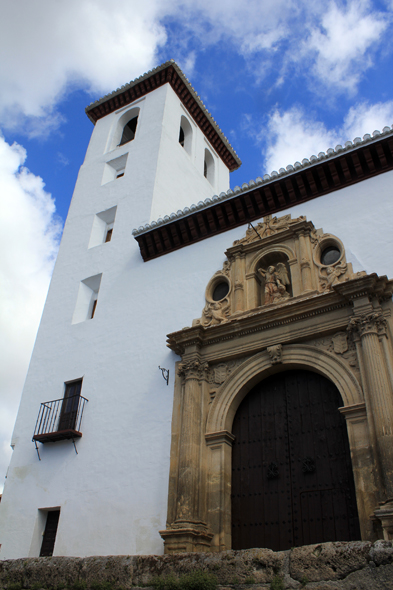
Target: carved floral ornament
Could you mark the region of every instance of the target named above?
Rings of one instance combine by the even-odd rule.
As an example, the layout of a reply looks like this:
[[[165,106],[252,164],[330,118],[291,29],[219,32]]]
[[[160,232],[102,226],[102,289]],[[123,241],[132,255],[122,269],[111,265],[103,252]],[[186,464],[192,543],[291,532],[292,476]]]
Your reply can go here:
[[[178,375],[185,380],[190,379],[201,380],[205,380],[208,378],[208,374],[209,364],[206,362],[201,362],[198,360],[193,360],[181,363],[178,369]]]
[[[273,364],[277,364],[282,362],[282,345],[280,344],[276,344],[278,345],[273,345],[269,347],[267,347],[267,352],[271,360],[272,365]]]
[[[367,313],[357,316],[352,317],[348,325],[348,331],[351,333],[357,334],[361,337],[367,334],[372,333],[380,335],[384,335],[386,332],[387,321],[384,317],[382,312],[378,311],[377,312]]]
[[[303,216],[293,219],[288,214],[279,218],[269,215],[255,226],[249,226],[244,237],[234,242],[232,247],[228,249],[222,269],[217,271],[207,285],[205,296],[205,305],[200,319],[194,321],[193,325],[200,325],[207,327],[226,323],[237,318],[242,314],[267,306],[285,305],[306,296],[328,293],[334,291],[335,287],[351,279],[366,276],[364,272],[354,273],[351,264],[346,262],[344,246],[341,241],[331,234],[325,234],[321,229],[317,229]]]
[[[301,216],[298,218],[292,220],[290,214],[277,218],[270,215],[264,218],[263,222],[258,223],[255,228],[251,226],[246,231],[246,236],[234,242],[234,245],[251,243],[278,233],[289,228],[289,226],[301,220],[306,220],[306,216]]]

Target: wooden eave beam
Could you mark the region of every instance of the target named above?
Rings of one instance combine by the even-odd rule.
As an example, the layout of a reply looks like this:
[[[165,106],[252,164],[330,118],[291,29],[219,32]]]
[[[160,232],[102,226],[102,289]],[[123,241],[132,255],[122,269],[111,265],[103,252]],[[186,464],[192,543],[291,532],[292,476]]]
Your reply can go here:
[[[143,259],[146,261],[207,238],[256,220],[268,214],[277,213],[287,208],[344,188],[393,169],[393,137],[383,138],[373,144],[364,146],[330,160],[319,162],[311,167],[305,168],[285,177],[278,178],[266,184],[254,187],[245,192],[234,195],[226,200],[215,203],[205,209],[196,211],[186,217],[174,220],[164,226],[158,226],[136,237]]]

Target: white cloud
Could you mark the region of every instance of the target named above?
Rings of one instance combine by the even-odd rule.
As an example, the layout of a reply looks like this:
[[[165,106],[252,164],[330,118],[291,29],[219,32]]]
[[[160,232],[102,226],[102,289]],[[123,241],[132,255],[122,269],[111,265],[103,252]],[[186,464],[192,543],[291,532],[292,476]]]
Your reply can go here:
[[[54,216],[55,206],[50,194],[45,191],[42,179],[32,174],[23,166],[26,156],[25,150],[17,144],[10,146],[0,135],[0,193],[2,197],[2,214],[0,218],[0,296],[0,379],[1,387],[0,410],[0,447],[4,452],[0,454],[0,474],[5,473],[11,454],[9,446],[18,404],[49,283],[57,248],[61,226]]]
[[[218,41],[229,37],[237,43],[241,50],[247,53],[272,47],[276,42],[288,32],[289,23],[296,12],[296,3],[289,0],[266,0],[262,2],[258,0],[246,0],[240,3],[236,0],[216,0],[212,2],[208,0],[195,0],[190,9],[190,3],[186,1],[182,5],[189,5],[191,17],[188,24],[194,26],[204,20],[210,27],[211,31],[210,42],[213,40]],[[301,6],[306,3],[301,2],[297,3]]]
[[[374,130],[382,131],[383,127],[393,125],[393,101],[383,102],[372,105],[366,102],[351,107],[345,118],[342,130],[341,135],[346,137],[346,139],[352,139],[357,136],[363,137],[366,133],[372,134]]]
[[[106,0],[69,0],[65,2],[38,0],[23,3],[22,11],[19,2],[0,0],[2,15],[0,25],[0,122],[10,128],[18,124],[28,135],[50,134],[62,121],[55,106],[70,88],[80,87],[102,95],[127,82],[156,65],[157,53],[164,45],[178,55],[188,74],[192,73],[198,51],[218,43],[230,43],[246,60],[257,81],[274,65],[278,77],[290,75],[290,69],[281,66],[291,60],[296,62],[301,75],[311,74],[328,87],[353,90],[365,71],[372,63],[371,50],[377,47],[388,24],[387,15],[372,10],[366,0],[354,0],[344,5],[331,2],[326,6],[312,6],[304,0],[244,0],[241,4],[236,0],[158,0],[120,0],[110,3]],[[175,33],[169,37],[168,23],[176,23]],[[37,118],[29,122],[26,117]]]
[[[264,149],[266,172],[277,170],[295,162],[327,150],[354,138],[368,133],[372,134],[375,129],[381,131],[386,126],[393,126],[393,100],[385,103],[378,103],[373,105],[363,102],[350,108],[340,127],[333,129],[328,129],[324,123],[313,118],[310,113],[306,113],[301,107],[294,107],[284,112],[275,109],[270,115],[267,127],[259,133],[258,138],[260,142],[266,144]]]
[[[54,118],[53,108],[66,89],[67,85],[79,85],[101,94],[113,89],[145,71],[154,65],[154,56],[158,46],[166,41],[166,32],[157,19],[158,11],[156,0],[142,1],[118,0],[109,4],[106,0],[69,0],[65,2],[54,2],[50,0],[37,0],[23,3],[23,12],[19,3],[6,1],[1,2],[2,16],[0,27],[0,47],[3,57],[0,61],[0,121],[5,125],[15,122],[18,113],[43,119]]]
[[[265,152],[266,164],[266,171],[270,172],[294,163],[294,162],[326,150],[333,145],[337,144],[337,134],[333,131],[328,131],[322,122],[314,120],[300,108],[295,107],[281,114],[277,109],[271,113],[267,127],[259,136],[260,140],[265,142],[266,146]]]
[[[354,0],[346,6],[339,5],[334,2],[330,3],[319,24],[314,24],[308,37],[303,44],[302,58],[311,57],[313,61],[312,74],[327,86],[334,87],[353,92],[358,84],[363,73],[373,65],[372,52],[381,40],[381,36],[388,26],[388,18],[380,13],[371,11],[370,4],[364,0]]]

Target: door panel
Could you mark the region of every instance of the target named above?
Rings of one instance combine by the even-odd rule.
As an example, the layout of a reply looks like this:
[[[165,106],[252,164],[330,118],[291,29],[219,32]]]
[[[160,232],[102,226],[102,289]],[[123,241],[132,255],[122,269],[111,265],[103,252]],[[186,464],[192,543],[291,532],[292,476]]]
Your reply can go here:
[[[73,430],[75,427],[78,411],[82,380],[79,380],[74,382],[66,384],[66,388],[61,410],[58,427],[58,431],[67,430]]]
[[[40,557],[45,556],[52,556],[54,548],[57,530],[59,520],[60,510],[54,510],[47,513],[47,517],[45,529],[43,536],[43,540],[41,546]]]
[[[275,550],[281,550],[300,545],[327,541],[360,539],[355,493],[345,421],[337,408],[342,404],[339,392],[331,382],[317,374],[304,371],[287,371],[264,380],[251,390],[241,404],[235,417],[232,430],[236,438],[233,446],[232,477],[232,548],[237,549],[256,547],[268,547]]]

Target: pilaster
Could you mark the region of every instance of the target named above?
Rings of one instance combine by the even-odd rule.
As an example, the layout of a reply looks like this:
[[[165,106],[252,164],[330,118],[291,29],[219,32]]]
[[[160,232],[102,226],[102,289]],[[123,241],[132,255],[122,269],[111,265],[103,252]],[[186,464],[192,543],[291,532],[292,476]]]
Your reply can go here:
[[[393,497],[393,410],[391,386],[382,347],[378,336],[385,331],[386,321],[381,311],[368,311],[352,317],[349,323],[348,330],[353,333],[357,333],[360,339],[366,373],[367,387],[367,396],[366,400],[367,412],[374,425],[375,436],[378,448],[386,499]]]
[[[208,364],[196,357],[180,364],[178,374],[182,381],[183,398],[182,403],[182,414],[179,447],[177,497],[174,522],[168,524],[166,531],[159,531],[164,541],[164,547],[165,553],[176,552],[184,552],[207,551],[213,536],[209,531],[206,522],[206,507],[205,478],[201,463],[202,421],[204,405],[203,400],[208,377]]]

